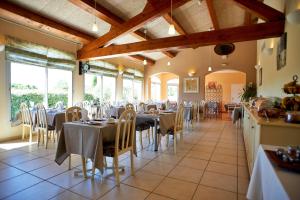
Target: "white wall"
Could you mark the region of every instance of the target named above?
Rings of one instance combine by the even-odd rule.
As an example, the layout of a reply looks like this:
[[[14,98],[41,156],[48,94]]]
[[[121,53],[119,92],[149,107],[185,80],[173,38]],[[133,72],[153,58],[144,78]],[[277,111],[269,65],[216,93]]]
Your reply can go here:
[[[287,43],[286,66],[278,71],[277,66],[276,58],[277,48],[279,38],[268,39],[266,40],[261,40],[257,42],[257,62],[262,68],[262,85],[258,87],[258,95],[267,96],[275,96],[282,97],[287,95],[281,90],[284,84],[292,81],[292,76],[297,74],[300,79],[300,55],[299,57],[300,41],[299,37],[300,35],[300,25],[294,25],[287,22],[285,24],[285,32],[287,32]],[[266,0],[263,2],[280,11],[288,13],[292,11],[298,7],[300,9],[300,0],[286,0],[288,1],[280,0]],[[270,55],[261,52],[261,49],[260,49],[262,42],[265,42],[268,46],[274,43],[273,53]],[[258,78],[258,71],[257,76]]]

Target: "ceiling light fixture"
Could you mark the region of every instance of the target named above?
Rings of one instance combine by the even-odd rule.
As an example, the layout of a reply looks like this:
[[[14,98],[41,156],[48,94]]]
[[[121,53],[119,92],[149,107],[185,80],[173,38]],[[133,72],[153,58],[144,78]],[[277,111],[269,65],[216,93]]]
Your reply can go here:
[[[200,7],[202,4],[202,0],[198,0],[197,2]]]
[[[147,61],[145,56],[144,58],[143,63],[143,65],[147,65]],[[145,36],[145,40],[147,40],[146,36],[147,32],[147,31],[146,27],[144,30]]]
[[[209,73],[210,72],[212,71],[212,67],[210,66],[212,66],[211,53],[211,46],[209,46],[209,50],[210,54],[209,63],[210,63],[208,69]]]
[[[290,24],[300,24],[300,8],[297,9],[291,12],[286,16],[287,20]]]
[[[176,31],[175,32],[175,27],[173,23],[173,19],[172,6],[172,0],[171,1],[171,24],[169,25],[168,34],[171,35],[175,35]]]
[[[209,66],[208,69],[209,73],[210,72],[212,71],[212,67]]]
[[[168,61],[167,64],[169,67],[171,65],[170,61]]]
[[[92,31],[94,32],[98,32],[98,26],[96,22],[96,15],[93,17],[95,17],[94,20],[94,22],[92,26]],[[94,4],[95,2],[95,11],[96,9],[96,0],[95,0]]]

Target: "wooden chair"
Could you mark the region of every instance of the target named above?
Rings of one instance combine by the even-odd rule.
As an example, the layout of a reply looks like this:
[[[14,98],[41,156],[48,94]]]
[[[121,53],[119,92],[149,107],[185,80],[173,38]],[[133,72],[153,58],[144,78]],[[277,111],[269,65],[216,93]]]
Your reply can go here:
[[[110,144],[104,144],[103,149],[103,153],[105,157],[113,157],[113,168],[117,183],[118,187],[120,185],[119,170],[119,164],[118,157],[121,155],[130,151],[131,167],[131,175],[134,175],[134,163],[133,158],[134,150],[135,138],[135,134],[136,114],[134,110],[125,110],[121,115],[118,121],[117,130],[114,143]],[[95,170],[95,166],[93,164],[93,166],[92,172],[94,176]]]
[[[21,103],[20,108],[22,124],[22,139],[23,141],[26,135],[26,128],[29,128],[29,142],[32,142],[33,123],[33,122],[32,118],[31,113],[26,103]]]
[[[44,105],[40,103],[39,105],[38,103],[36,107],[37,111],[37,122],[36,126],[38,137],[38,147],[40,143],[40,138],[42,133],[43,144],[44,143],[44,139],[46,135],[46,144],[45,146],[47,150],[48,146],[49,132],[52,132],[54,135],[55,128],[48,125],[47,115]]]
[[[126,110],[134,110],[134,105],[130,103],[127,103],[125,107]]]
[[[70,107],[66,110],[65,115],[65,122],[79,121],[81,118],[81,108],[77,106],[72,106],[74,107]],[[83,173],[83,174],[85,178],[87,177],[86,172],[85,158],[82,156]],[[70,153],[69,160],[69,171],[71,168],[71,155]]]
[[[169,146],[169,135],[173,135],[174,136],[173,138],[174,150],[174,154],[176,154],[177,138],[177,134],[180,134],[180,140],[182,140],[183,136],[183,132],[182,132],[184,124],[184,106],[181,104],[180,104],[176,113],[175,122],[173,130],[169,131],[168,130],[167,137],[167,146]],[[159,141],[161,140],[159,137]]]

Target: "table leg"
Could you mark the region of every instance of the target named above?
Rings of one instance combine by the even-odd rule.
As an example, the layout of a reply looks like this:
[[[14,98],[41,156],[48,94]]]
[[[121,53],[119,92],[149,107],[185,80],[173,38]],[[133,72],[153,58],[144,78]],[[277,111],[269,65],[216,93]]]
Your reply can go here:
[[[157,151],[158,151],[158,143],[157,139],[158,135],[157,124],[157,120],[154,120],[154,125],[155,131],[154,129],[155,134],[154,141],[155,144],[154,147],[155,145],[154,150]]]

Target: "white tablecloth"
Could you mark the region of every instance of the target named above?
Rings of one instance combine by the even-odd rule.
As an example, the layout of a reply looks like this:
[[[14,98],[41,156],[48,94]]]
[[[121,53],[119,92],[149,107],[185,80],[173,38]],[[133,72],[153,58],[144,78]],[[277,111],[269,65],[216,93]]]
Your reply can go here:
[[[270,161],[265,152],[264,149],[271,150],[275,150],[276,146],[264,145],[259,147],[257,155],[252,173],[250,182],[247,194],[247,198],[251,200],[300,200],[300,174],[284,170],[276,166]]]

